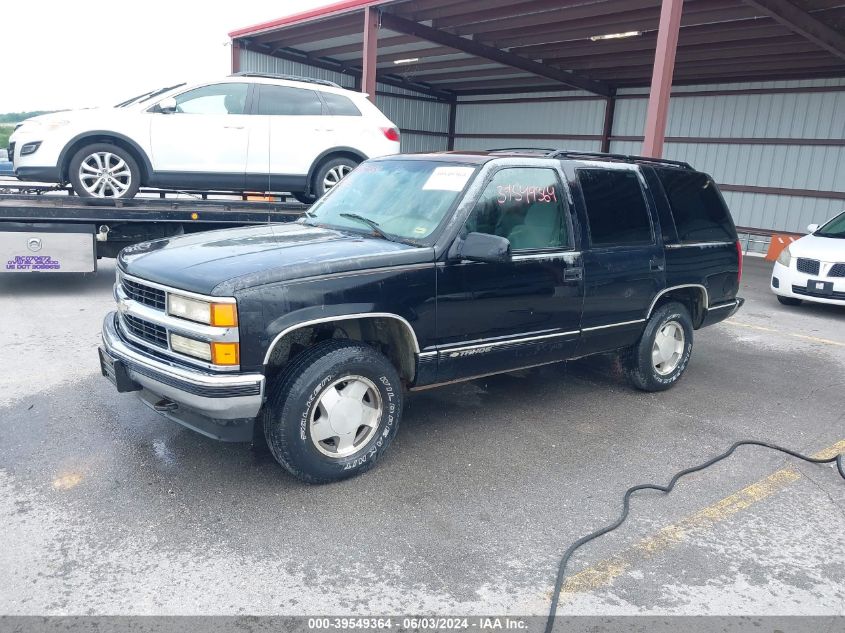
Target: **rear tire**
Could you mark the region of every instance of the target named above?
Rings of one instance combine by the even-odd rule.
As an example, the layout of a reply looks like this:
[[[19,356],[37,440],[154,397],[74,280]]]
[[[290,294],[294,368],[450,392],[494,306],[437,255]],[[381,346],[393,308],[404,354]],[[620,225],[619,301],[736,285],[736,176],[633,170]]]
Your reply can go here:
[[[631,384],[638,389],[651,392],[666,390],[676,383],[682,376],[690,360],[693,342],[693,325],[687,308],[680,303],[670,302],[658,307],[652,314],[638,343],[624,352],[622,358],[626,377]]]
[[[345,340],[329,340],[318,344],[296,356],[274,382],[264,411],[263,426],[268,446],[275,459],[291,474],[303,481],[317,484],[340,480],[361,474],[373,467],[387,449],[396,434],[402,411],[402,394],[400,380],[395,368],[385,356],[366,344]]]
[[[802,304],[802,300],[790,297],[780,296],[782,295],[776,295],[779,302],[784,305],[791,306],[798,306]]]
[[[311,194],[307,194],[303,192],[291,192],[294,198],[303,204],[310,205],[314,203],[317,199],[317,197]]]
[[[349,173],[356,168],[359,162],[349,158],[343,157],[338,157],[329,160],[319,166],[314,175],[314,180],[312,186],[312,191],[318,199],[327,193]]]
[[[130,153],[121,147],[110,143],[94,143],[83,147],[73,155],[68,165],[68,177],[75,193],[84,198],[132,199],[140,189],[141,171],[137,162]]]

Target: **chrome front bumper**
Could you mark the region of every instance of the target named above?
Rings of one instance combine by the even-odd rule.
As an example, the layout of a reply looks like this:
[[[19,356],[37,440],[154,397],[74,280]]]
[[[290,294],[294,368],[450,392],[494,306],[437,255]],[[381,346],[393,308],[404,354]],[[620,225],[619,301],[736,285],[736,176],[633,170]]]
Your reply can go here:
[[[246,429],[241,429],[237,437],[230,437],[225,427],[233,426],[225,422],[256,418],[263,402],[265,379],[262,374],[223,374],[207,372],[155,357],[137,348],[122,337],[116,326],[116,312],[110,312],[104,320],[102,330],[101,364],[103,373],[120,389],[115,376],[116,371],[125,375],[140,388],[139,398],[152,409],[162,399],[176,404],[165,410],[155,409],[165,416],[211,437],[236,441],[251,439],[251,428],[246,438]]]

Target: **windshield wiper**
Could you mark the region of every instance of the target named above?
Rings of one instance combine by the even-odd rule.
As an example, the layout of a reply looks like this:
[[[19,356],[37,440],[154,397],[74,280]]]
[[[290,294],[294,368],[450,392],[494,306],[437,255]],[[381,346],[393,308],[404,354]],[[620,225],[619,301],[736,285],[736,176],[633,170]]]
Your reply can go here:
[[[143,103],[148,101],[154,98],[159,95],[179,87],[186,85],[186,82],[181,83],[159,89],[154,91],[150,94],[141,99],[138,103]]]
[[[812,235],[819,237],[824,237],[838,239],[845,239],[845,233],[829,233],[818,231]]]
[[[373,220],[355,213],[340,213],[338,216],[359,221],[369,226],[376,234],[384,239],[395,242],[401,242],[402,240],[398,237],[386,232],[380,228],[379,224]]]

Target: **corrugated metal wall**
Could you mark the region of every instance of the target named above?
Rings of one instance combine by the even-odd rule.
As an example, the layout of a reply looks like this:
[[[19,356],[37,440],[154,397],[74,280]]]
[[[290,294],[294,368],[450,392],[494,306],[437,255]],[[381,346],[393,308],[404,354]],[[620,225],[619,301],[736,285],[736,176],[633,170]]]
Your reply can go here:
[[[599,151],[604,117],[604,99],[596,99],[569,101],[556,101],[552,100],[531,102],[495,103],[497,99],[518,99],[522,97],[537,99],[560,97],[590,97],[588,92],[553,92],[548,92],[497,96],[469,97],[459,99],[456,114],[455,149],[486,149],[508,147],[564,147],[587,151]],[[567,140],[555,137],[570,136]],[[577,138],[586,136],[594,138]]]
[[[377,83],[376,106],[402,130],[400,145],[403,152],[441,151],[447,149],[449,105],[441,102],[408,97],[419,97],[417,93]],[[261,72],[297,75],[324,79],[336,82],[346,88],[354,89],[355,80],[352,76],[270,56],[252,51],[240,50],[240,69],[245,72]],[[427,134],[413,133],[414,130]]]
[[[845,192],[845,119],[845,90],[837,92],[805,92],[673,97],[666,137],[685,137],[696,142],[666,142],[665,158],[684,160],[709,173],[721,184],[784,189]],[[501,147],[561,147],[598,152],[604,117],[604,101],[597,98],[572,101],[548,101],[482,104],[477,101],[514,100],[569,96],[580,93],[549,92],[461,98],[457,110],[455,148],[474,149]],[[811,222],[822,222],[845,207],[845,193],[840,200],[813,196],[775,195],[770,193],[727,191],[723,192],[738,225],[758,228],[800,232]],[[613,132],[612,152],[635,154],[642,152],[642,137],[648,97],[644,90],[623,90],[616,104]],[[841,79],[676,87],[673,93],[709,91],[845,86]],[[756,139],[812,139],[806,144],[756,144]],[[721,142],[702,142],[712,138]],[[823,143],[831,140],[841,145]]]
[[[667,142],[664,153],[666,158],[684,160],[709,173],[721,184],[815,191],[845,191],[845,146],[823,142],[845,140],[845,90],[833,92],[803,92],[673,97],[666,136],[694,138],[696,142]],[[820,223],[845,208],[845,192],[841,200],[809,196],[781,195],[759,192],[723,191],[738,225],[758,228],[802,232],[809,223]],[[634,99],[624,98],[617,100],[613,131],[614,136],[642,136],[648,97],[644,96]],[[845,80],[826,80],[753,83],[678,87],[675,92],[718,91],[835,86],[845,86]],[[611,152],[636,153],[642,148],[640,140],[620,140],[611,142]],[[784,139],[783,143],[759,144],[758,139]],[[736,142],[707,143],[711,139],[736,139]],[[619,94],[630,95],[644,92],[629,90]]]

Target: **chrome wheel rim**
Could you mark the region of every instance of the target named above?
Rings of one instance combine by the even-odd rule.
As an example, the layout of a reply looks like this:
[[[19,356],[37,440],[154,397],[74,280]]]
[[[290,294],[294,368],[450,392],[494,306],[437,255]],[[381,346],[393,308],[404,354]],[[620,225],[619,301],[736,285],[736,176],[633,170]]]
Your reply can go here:
[[[109,152],[101,151],[92,153],[81,162],[78,172],[79,179],[84,190],[92,196],[102,198],[112,197],[119,198],[126,194],[132,183],[132,176],[128,164],[119,156]]]
[[[365,376],[349,375],[334,381],[322,390],[312,407],[309,424],[311,441],[317,450],[328,457],[343,458],[358,452],[370,441],[377,431],[383,410],[381,395],[375,384]]]
[[[352,171],[353,167],[346,165],[337,165],[329,170],[324,178],[323,184],[324,192],[327,192],[335,186],[347,175]]]
[[[684,353],[685,343],[685,336],[683,328],[677,321],[669,321],[663,325],[656,334],[652,350],[652,360],[654,369],[659,375],[664,376],[671,374],[678,366]]]

